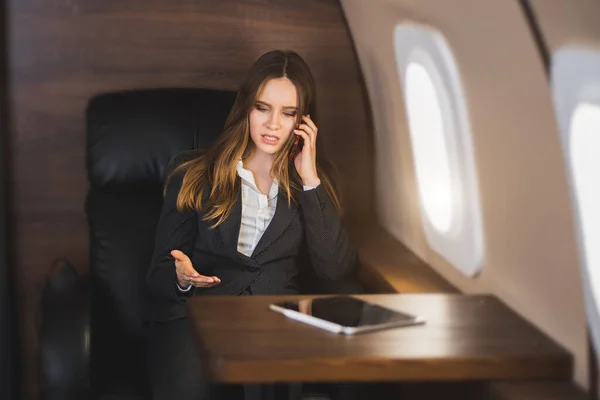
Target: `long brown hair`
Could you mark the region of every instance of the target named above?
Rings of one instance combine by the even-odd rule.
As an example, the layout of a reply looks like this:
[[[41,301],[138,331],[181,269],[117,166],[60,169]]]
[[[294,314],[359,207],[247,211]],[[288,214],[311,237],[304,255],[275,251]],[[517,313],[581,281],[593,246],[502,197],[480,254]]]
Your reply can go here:
[[[305,61],[296,52],[276,50],[264,54],[256,61],[246,74],[222,131],[213,146],[192,159],[181,164],[173,171],[167,180],[167,185],[173,175],[184,169],[185,173],[177,201],[177,210],[207,211],[203,220],[214,220],[213,228],[222,223],[230,214],[239,194],[240,184],[237,178],[237,164],[240,159],[245,159],[250,155],[252,141],[250,137],[249,114],[255,106],[258,94],[269,79],[286,77],[295,85],[298,98],[297,124],[301,123],[302,115],[309,114],[316,124],[315,105],[316,90],[314,79]],[[276,178],[288,201],[296,203],[295,192],[302,190],[302,181],[292,161],[287,160],[295,138],[293,133],[275,156],[271,171],[272,175]],[[342,212],[341,203],[335,189],[332,177],[336,170],[325,156],[319,134],[317,138],[317,174],[338,211]],[[203,192],[210,187],[210,193],[207,201],[203,203]]]

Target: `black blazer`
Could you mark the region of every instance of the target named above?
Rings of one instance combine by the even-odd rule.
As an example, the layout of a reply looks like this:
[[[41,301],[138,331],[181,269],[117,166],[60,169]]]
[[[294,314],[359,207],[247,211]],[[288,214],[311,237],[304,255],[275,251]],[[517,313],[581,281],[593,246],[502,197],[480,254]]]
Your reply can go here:
[[[203,213],[194,211],[180,212],[176,210],[176,199],[182,184],[183,172],[173,177],[167,188],[163,206],[157,228],[154,253],[147,275],[147,285],[149,296],[148,320],[153,321],[166,321],[186,317],[186,298],[191,295],[239,295],[243,293],[260,294],[299,294],[298,279],[303,269],[312,268],[318,277],[328,280],[338,280],[346,277],[356,263],[356,254],[341,223],[340,217],[323,185],[313,189],[297,193],[298,205],[293,204],[289,207],[283,191],[279,191],[276,209],[273,218],[250,257],[238,252],[237,245],[241,222],[241,193],[238,198],[229,217],[218,227],[210,229],[211,222],[202,221]],[[176,272],[173,257],[169,254],[176,248],[189,256],[195,268],[200,274],[219,277],[222,283],[212,288],[192,288],[189,292],[181,293],[176,286]]]

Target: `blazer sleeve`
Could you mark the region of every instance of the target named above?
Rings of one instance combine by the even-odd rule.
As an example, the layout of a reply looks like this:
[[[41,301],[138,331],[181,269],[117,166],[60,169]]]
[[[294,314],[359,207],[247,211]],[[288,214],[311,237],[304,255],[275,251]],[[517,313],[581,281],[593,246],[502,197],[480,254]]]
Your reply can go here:
[[[340,216],[323,185],[320,185],[314,189],[298,192],[298,201],[304,221],[304,226],[308,251],[314,270],[318,276],[327,280],[339,280],[346,276],[353,268],[356,262],[356,253],[350,243],[347,233],[342,225]]]
[[[181,251],[191,258],[198,230],[197,213],[193,211],[179,212],[176,207],[177,198],[183,181],[184,172],[180,172],[173,176],[167,188],[155,236],[155,245],[152,260],[147,273],[146,281],[149,294],[153,297],[171,301],[183,301],[194,293],[193,289],[186,292],[179,291],[176,284],[177,280],[176,274],[175,261],[170,252],[176,249]]]

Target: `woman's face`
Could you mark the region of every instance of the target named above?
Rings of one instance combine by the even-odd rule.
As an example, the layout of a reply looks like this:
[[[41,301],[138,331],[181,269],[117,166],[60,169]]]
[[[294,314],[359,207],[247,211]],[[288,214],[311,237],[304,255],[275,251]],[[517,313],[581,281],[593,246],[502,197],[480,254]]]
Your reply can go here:
[[[268,81],[263,86],[257,96],[257,100],[249,116],[251,138],[255,146],[253,150],[270,155],[275,154],[286,142],[295,127],[297,111],[297,92],[293,83],[288,78],[275,78]]]

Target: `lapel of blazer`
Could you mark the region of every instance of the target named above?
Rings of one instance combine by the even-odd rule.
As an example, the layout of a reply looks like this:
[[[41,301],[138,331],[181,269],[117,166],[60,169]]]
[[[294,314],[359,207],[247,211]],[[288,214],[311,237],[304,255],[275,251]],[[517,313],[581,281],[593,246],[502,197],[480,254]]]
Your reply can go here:
[[[288,227],[298,211],[296,206],[291,202],[289,208],[287,200],[281,190],[278,192],[276,208],[274,216],[257,245],[253,252],[252,257],[254,259],[264,251],[277,239],[281,236]]]
[[[230,216],[217,227],[222,238],[227,251],[235,259],[239,259],[246,265],[260,266],[256,261],[256,257],[269,247],[277,238],[279,238],[290,224],[293,218],[298,212],[297,208],[293,203],[288,207],[287,200],[280,189],[278,194],[276,208],[274,216],[250,257],[238,252],[237,246],[241,224],[242,205],[241,198],[241,190],[232,209]]]
[[[238,259],[247,263],[247,257],[237,251],[237,245],[241,223],[241,214],[242,210],[241,199],[241,190],[240,192],[230,214],[217,228],[222,238],[226,251],[231,255],[234,260]]]

